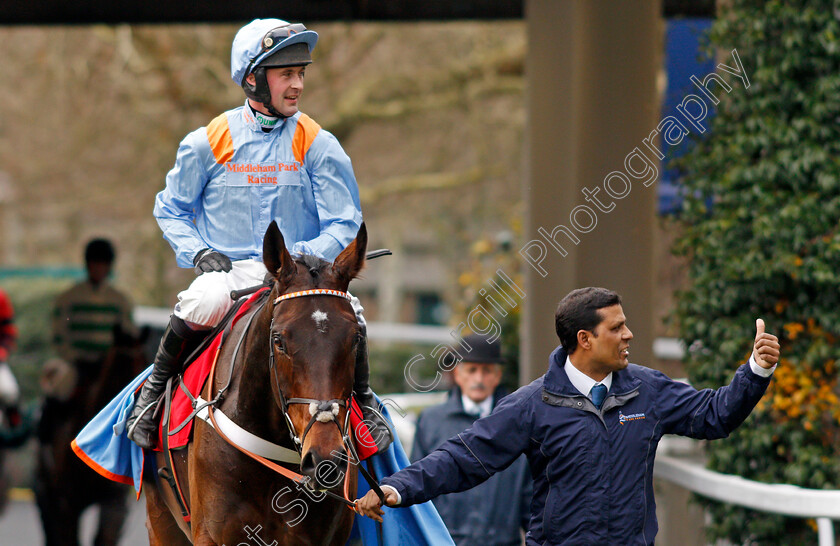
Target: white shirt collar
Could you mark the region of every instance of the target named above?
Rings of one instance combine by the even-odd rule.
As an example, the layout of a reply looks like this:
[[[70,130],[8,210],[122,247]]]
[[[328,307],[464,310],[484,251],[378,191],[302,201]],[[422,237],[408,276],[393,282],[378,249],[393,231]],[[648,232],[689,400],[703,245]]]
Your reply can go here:
[[[596,384],[599,383],[576,368],[567,355],[567,357],[564,369],[573,386],[583,395],[588,396],[592,387]],[[600,383],[606,386],[608,391],[611,387],[612,375],[611,371]]]
[[[493,395],[490,396],[480,403],[477,404],[468,397],[462,393],[461,395],[462,403],[465,412],[471,414],[477,414],[482,418],[490,414],[492,410],[493,400]]]

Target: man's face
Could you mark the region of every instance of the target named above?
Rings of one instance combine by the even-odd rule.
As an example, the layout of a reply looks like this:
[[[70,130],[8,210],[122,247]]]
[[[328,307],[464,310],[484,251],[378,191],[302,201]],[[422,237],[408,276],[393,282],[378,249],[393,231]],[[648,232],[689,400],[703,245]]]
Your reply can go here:
[[[461,362],[455,367],[454,374],[454,380],[464,395],[477,404],[482,402],[490,396],[499,385],[502,375],[501,366],[497,364],[481,364],[465,362]]]
[[[588,338],[590,344],[589,357],[594,369],[605,374],[627,368],[629,361],[629,345],[633,335],[626,324],[626,318],[620,305],[615,305],[598,310],[598,314],[602,317],[602,321],[598,324]]]
[[[266,69],[266,78],[271,92],[272,104],[276,110],[285,116],[291,116],[298,112],[299,100],[304,87],[305,66],[297,66],[293,67],[288,67],[270,68]]]
[[[105,280],[111,274],[112,265],[110,262],[96,261],[88,261],[86,265],[89,280],[94,284],[98,284]]]

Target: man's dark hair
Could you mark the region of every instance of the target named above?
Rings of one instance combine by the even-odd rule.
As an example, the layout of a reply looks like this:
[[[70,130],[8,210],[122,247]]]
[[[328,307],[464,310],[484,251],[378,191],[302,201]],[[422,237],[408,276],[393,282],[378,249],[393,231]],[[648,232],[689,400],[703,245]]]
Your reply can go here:
[[[96,262],[102,262],[113,263],[115,256],[114,248],[109,240],[102,238],[97,238],[88,242],[85,249],[85,263]]]
[[[577,331],[582,330],[593,331],[604,318],[598,313],[599,309],[621,304],[621,297],[615,292],[601,287],[587,287],[574,290],[568,294],[559,302],[555,314],[555,324],[556,332],[561,343],[568,353],[572,353],[577,347]]]

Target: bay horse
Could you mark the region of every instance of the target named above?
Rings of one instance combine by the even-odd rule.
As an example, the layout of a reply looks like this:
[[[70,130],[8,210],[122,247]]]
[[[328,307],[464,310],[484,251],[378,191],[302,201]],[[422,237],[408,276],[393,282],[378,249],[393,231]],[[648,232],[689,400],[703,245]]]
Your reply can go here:
[[[270,294],[263,305],[251,308],[232,326],[219,351],[214,368],[201,393],[201,400],[220,400],[208,409],[210,416],[221,414],[258,437],[299,453],[300,465],[284,464],[315,486],[301,485],[245,454],[204,421],[196,418],[191,443],[184,449],[172,450],[172,466],[180,480],[181,497],[186,501],[189,516],[184,515],[173,488],[150,471],[143,475],[147,507],[147,525],[151,546],[264,544],[295,545],[345,545],[352,527],[354,512],[343,502],[318,491],[343,488],[345,499],[355,499],[358,472],[351,471],[344,440],[355,369],[356,351],[363,334],[346,290],[364,265],[368,234],[363,223],[356,237],[332,263],[308,255],[292,259],[279,228],[273,221],[263,239],[263,259],[270,277]],[[165,455],[145,453],[145,459],[164,469]]]
[[[148,329],[142,329],[139,336],[125,333],[117,325],[114,330],[114,343],[100,362],[93,365],[89,363],[79,368],[77,385],[73,395],[54,410],[54,424],[48,433],[50,441],[38,444],[35,474],[35,493],[47,546],[77,546],[79,542],[79,528],[80,518],[85,509],[92,505],[98,505],[100,510],[97,531],[94,541],[94,546],[117,546],[128,512],[127,502],[130,489],[123,485],[109,480],[96,473],[72,452],[70,442],[87,423],[128,383],[146,367],[148,360],[144,352],[145,341],[149,334]]]

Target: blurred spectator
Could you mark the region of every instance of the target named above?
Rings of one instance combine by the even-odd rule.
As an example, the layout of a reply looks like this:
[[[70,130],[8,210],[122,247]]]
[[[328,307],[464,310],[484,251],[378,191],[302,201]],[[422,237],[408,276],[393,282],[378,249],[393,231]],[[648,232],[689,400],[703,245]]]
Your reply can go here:
[[[90,365],[97,365],[113,344],[115,328],[120,328],[125,333],[135,334],[136,330],[131,319],[132,307],[130,300],[121,292],[113,287],[108,280],[112,270],[115,254],[112,244],[107,239],[93,239],[87,244],[84,255],[87,273],[87,279],[74,285],[57,297],[53,319],[53,341],[60,358],[80,368]]]
[[[58,296],[54,309],[52,327],[54,347],[60,358],[48,361],[42,370],[41,383],[46,399],[42,412],[38,435],[42,443],[48,443],[55,425],[61,418],[63,404],[68,401],[79,387],[83,387],[96,379],[105,356],[112,346],[116,332],[136,336],[137,332],[132,320],[132,305],[128,297],[111,285],[109,280],[115,257],[115,251],[110,241],[100,238],[91,240],[86,246],[84,254],[87,276],[85,280],[77,283]]]
[[[15,346],[17,335],[17,330],[14,323],[14,311],[8,296],[4,291],[0,290],[0,403],[5,406],[17,404],[19,396],[19,389],[8,363],[8,359]]]
[[[504,471],[497,474],[482,484],[467,491],[440,496],[432,500],[456,544],[460,546],[519,546],[522,542],[521,530],[527,530],[532,492],[532,481],[524,454]],[[506,393],[500,386],[503,362],[499,340],[490,341],[484,336],[473,334],[464,338],[459,348],[462,353],[470,349],[454,370],[454,385],[446,402],[423,411],[418,420],[411,457],[412,462],[422,459],[450,438],[470,427],[476,419],[487,416]]]

